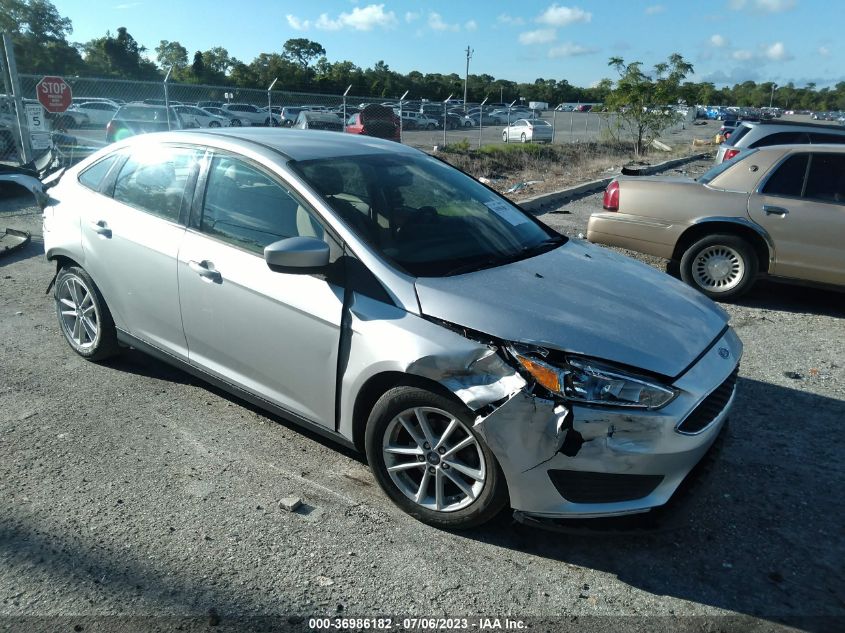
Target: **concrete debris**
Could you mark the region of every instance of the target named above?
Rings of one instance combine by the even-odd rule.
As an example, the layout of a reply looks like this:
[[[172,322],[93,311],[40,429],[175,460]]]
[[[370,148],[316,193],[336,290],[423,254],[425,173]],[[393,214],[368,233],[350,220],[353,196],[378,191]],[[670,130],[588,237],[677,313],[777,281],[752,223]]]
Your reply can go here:
[[[302,502],[301,498],[293,496],[282,498],[279,502],[279,507],[283,510],[289,512],[293,512],[302,506]]]

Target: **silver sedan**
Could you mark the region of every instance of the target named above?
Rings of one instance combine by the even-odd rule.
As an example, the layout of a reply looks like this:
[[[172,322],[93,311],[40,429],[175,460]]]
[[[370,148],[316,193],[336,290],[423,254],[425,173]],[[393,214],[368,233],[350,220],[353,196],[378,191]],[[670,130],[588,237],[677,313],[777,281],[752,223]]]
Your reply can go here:
[[[606,516],[647,511],[665,503],[721,432],[732,401],[742,347],[722,310],[698,292],[651,268],[592,245],[560,235],[477,181],[422,152],[393,142],[327,132],[229,128],[141,135],[107,147],[52,181],[44,217],[44,242],[47,258],[56,263],[55,303],[61,331],[73,352],[96,362],[131,346],[165,360],[240,397],[366,454],[376,480],[395,504],[422,521],[451,530],[481,525],[506,507],[536,519]]]

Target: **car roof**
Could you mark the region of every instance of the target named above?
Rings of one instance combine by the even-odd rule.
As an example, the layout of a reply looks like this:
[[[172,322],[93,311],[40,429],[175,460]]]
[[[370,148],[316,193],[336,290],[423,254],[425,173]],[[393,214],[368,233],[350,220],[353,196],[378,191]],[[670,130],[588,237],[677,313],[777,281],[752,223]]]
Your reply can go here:
[[[823,123],[818,123],[799,121],[767,120],[755,121],[750,121],[744,120],[739,122],[746,124],[750,127],[755,127],[759,126],[772,128],[787,127],[809,128],[820,129],[842,133],[844,130],[840,127]]]
[[[217,139],[238,144],[242,143],[254,149],[258,146],[271,149],[295,161],[299,161],[368,154],[419,154],[418,150],[393,141],[357,134],[341,134],[311,130],[304,130],[256,127],[252,128],[237,128],[230,128],[186,130],[177,132],[165,132],[154,135],[162,142],[214,143]],[[152,134],[132,138],[146,137],[151,138]]]

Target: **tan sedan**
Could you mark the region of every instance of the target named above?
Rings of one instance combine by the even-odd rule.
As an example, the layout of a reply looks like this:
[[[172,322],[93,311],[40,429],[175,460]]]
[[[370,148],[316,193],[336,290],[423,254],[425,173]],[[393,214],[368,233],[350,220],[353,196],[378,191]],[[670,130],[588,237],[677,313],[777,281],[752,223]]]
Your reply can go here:
[[[726,299],[744,294],[761,274],[780,280],[845,288],[845,147],[838,145],[791,145],[759,148],[735,160],[722,163],[698,178],[622,176],[609,183],[604,196],[604,211],[591,214],[587,236],[590,242],[618,246],[666,258],[678,265],[682,280],[714,299]]]

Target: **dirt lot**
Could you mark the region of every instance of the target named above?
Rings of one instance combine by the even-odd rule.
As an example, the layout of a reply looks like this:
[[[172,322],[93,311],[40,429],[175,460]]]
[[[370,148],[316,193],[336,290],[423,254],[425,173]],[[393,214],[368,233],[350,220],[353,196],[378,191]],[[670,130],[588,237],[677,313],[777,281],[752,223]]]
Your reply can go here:
[[[469,617],[468,630],[484,630],[482,618],[511,616],[539,631],[764,631],[797,629],[821,633],[845,631],[845,541],[843,531],[845,471],[840,435],[845,415],[845,303],[840,296],[813,290],[762,285],[738,305],[726,306],[745,345],[737,402],[722,456],[692,498],[679,528],[657,534],[557,534],[516,526],[506,514],[484,529],[462,534],[443,533],[418,523],[394,508],[379,491],[362,459],[132,350],[107,365],[89,364],[72,353],[60,336],[51,300],[45,293],[53,268],[43,259],[39,218],[25,198],[0,198],[0,224],[33,231],[32,245],[0,259],[0,516],[0,630],[101,631],[128,630],[310,630],[308,617],[392,616],[398,629],[409,616]],[[542,219],[572,235],[584,230],[589,213],[600,206],[597,194],[567,204]],[[306,504],[297,514],[280,510],[278,500],[288,494],[302,496]]]

